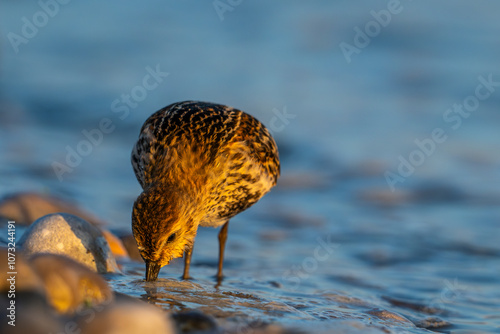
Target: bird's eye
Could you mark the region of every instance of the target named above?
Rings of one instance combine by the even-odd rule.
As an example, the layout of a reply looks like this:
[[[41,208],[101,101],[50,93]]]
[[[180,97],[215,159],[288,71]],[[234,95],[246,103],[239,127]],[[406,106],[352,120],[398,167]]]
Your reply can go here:
[[[174,234],[171,234],[167,240],[167,243],[169,243],[173,241],[173,239],[174,241],[176,237],[176,233],[172,233]]]

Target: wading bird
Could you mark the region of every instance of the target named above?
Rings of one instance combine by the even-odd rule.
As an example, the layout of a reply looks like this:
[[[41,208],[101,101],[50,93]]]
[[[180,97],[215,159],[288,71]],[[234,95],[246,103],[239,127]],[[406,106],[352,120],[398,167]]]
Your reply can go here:
[[[156,280],[161,268],[169,263],[172,259],[184,256],[185,262],[183,279],[189,278],[189,270],[195,237],[199,226],[222,227],[219,234],[219,257],[217,279],[222,280],[223,262],[229,219],[254,204],[275,185],[280,174],[280,164],[276,143],[265,126],[253,117],[237,109],[217,104],[193,101],[185,101],[172,104],[158,111],[148,118],[142,127],[138,140],[132,152],[131,160],[135,174],[143,190],[134,203],[132,215],[132,229],[140,253],[146,264],[146,281]]]

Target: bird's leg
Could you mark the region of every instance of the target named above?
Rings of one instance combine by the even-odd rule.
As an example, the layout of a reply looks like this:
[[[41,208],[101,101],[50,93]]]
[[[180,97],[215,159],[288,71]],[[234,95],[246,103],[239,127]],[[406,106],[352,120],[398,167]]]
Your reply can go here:
[[[229,221],[227,221],[223,226],[220,231],[218,236],[219,240],[219,258],[218,269],[217,278],[219,282],[221,281],[223,276],[222,272],[223,266],[224,253],[225,249],[225,245],[227,238],[227,234]]]
[[[184,256],[185,260],[185,264],[184,271],[182,278],[185,279],[189,279],[189,271],[190,267],[191,259],[192,254],[193,246],[190,246],[185,252]]]

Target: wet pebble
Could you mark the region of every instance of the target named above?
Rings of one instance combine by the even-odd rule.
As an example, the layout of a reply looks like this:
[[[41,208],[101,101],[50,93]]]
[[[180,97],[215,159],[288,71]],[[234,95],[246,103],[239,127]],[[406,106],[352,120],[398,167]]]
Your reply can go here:
[[[428,329],[437,329],[446,327],[451,326],[451,323],[436,317],[430,317],[418,321],[414,324],[418,327]]]
[[[280,289],[281,288],[283,287],[282,283],[278,281],[269,281],[269,283],[271,286],[271,287]]]
[[[183,312],[172,315],[179,333],[200,334],[215,334],[219,333],[219,329],[215,319],[199,311],[194,310],[192,311]]]
[[[14,220],[17,224],[28,225],[32,223],[37,219],[43,216],[53,213],[63,212],[75,215],[93,224],[98,225],[102,224],[102,221],[72,203],[63,200],[50,195],[27,192],[25,193],[17,193],[6,196],[0,202],[0,216],[2,216],[6,219]]]
[[[52,213],[68,213],[79,217],[97,227],[100,228],[110,247],[113,254],[117,257],[124,258],[128,258],[128,254],[127,250],[119,238],[109,231],[103,228],[104,224],[102,221],[90,213],[84,210],[72,203],[56,197],[45,194],[32,193],[29,192],[25,193],[15,193],[7,196],[0,200],[0,223],[5,223],[9,220],[15,221],[18,226],[28,226],[39,218]]]
[[[284,327],[278,324],[265,322],[265,321],[256,320],[248,323],[227,323],[224,329],[223,333],[232,334],[248,333],[255,334],[305,334],[309,333],[322,334],[330,333],[330,331],[323,331],[315,328],[314,332],[312,332],[303,328],[294,328]]]
[[[65,255],[79,262],[100,273],[113,272],[117,272],[118,270],[114,257],[105,238],[97,228],[79,217],[69,214],[59,213],[57,214],[50,214],[40,218],[34,222],[21,238],[20,243],[26,255],[30,256],[41,253],[48,253]]]
[[[111,232],[105,229],[101,229],[101,231],[103,235],[108,243],[111,251],[113,255],[117,258],[125,259],[129,258],[128,252],[125,246],[121,240],[120,238],[119,238]]]
[[[57,314],[47,302],[45,288],[42,280],[22,253],[16,251],[15,256],[14,269],[11,268],[8,259],[8,249],[2,247],[0,250],[0,319],[0,333],[4,334],[19,333],[34,333],[32,334],[58,333],[62,332],[62,326],[59,322]],[[8,323],[14,320],[15,327]],[[15,272],[15,275],[7,274],[10,272]],[[11,305],[14,300],[14,307]]]
[[[49,302],[59,313],[72,313],[81,308],[110,303],[112,299],[112,292],[107,283],[100,275],[89,269],[85,266],[70,259],[64,256],[51,254],[41,254],[33,257],[30,261],[32,266],[35,271],[43,281]]]
[[[42,293],[44,292],[44,287],[42,281],[30,265],[23,254],[19,252],[15,253],[15,266],[13,271],[9,266],[8,255],[9,255],[8,248],[0,247],[0,292],[6,294],[10,289],[11,282],[9,272],[16,272],[15,279],[11,281],[15,282],[15,291],[34,291]]]
[[[389,302],[392,306],[400,307],[428,314],[446,313],[446,311],[442,309],[421,303],[420,302],[407,299],[394,298],[389,296],[382,296],[383,299]]]
[[[37,292],[27,291],[16,292],[15,301],[15,327],[8,323],[13,320],[7,316],[11,315],[8,308],[12,299],[8,299],[7,294],[0,294],[0,333],[5,334],[32,334],[65,333],[64,325],[60,318],[48,303],[44,295]]]
[[[392,322],[394,321],[397,322],[405,323],[413,326],[413,323],[404,317],[395,313],[383,309],[373,308],[365,313],[370,314],[382,320],[388,320]]]
[[[82,317],[78,322],[78,326],[81,330],[80,334],[142,334],[146,333],[151,334],[175,334],[174,324],[166,312],[157,307],[138,301],[130,302],[114,303],[101,309],[97,309],[92,315],[92,317]]]

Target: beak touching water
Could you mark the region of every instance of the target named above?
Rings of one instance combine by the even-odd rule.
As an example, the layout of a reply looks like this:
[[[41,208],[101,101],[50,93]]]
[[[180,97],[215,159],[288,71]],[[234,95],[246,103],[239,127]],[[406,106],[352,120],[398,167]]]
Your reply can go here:
[[[153,281],[157,280],[158,275],[161,268],[161,266],[156,262],[150,261],[146,261],[146,275],[145,277],[146,281]]]

